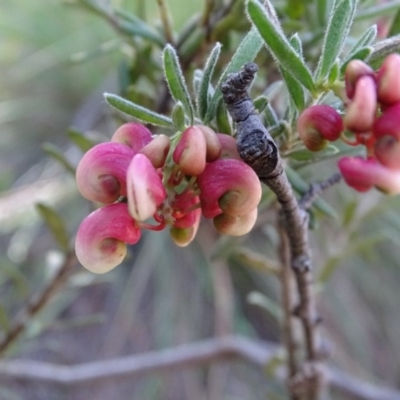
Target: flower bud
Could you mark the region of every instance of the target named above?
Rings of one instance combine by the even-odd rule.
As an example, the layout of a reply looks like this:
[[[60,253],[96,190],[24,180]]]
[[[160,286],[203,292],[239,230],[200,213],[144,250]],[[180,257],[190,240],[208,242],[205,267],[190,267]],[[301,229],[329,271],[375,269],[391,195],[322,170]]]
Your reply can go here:
[[[375,119],[374,123],[372,127],[372,131],[374,135],[377,139],[383,136],[389,135],[400,139],[400,103],[398,103],[388,108],[383,112],[379,118]]]
[[[111,203],[117,200],[121,195],[126,196],[126,173],[129,165],[133,157],[134,153],[129,147],[119,143],[108,142],[99,144],[93,147],[85,153],[78,165],[76,172],[76,179],[79,191],[86,198],[92,201],[103,203]]]
[[[175,219],[173,226],[180,228],[187,228],[194,225],[201,216],[201,212],[200,207],[189,212],[185,211],[191,209],[200,203],[199,197],[194,195],[192,191],[188,191],[181,194],[177,194],[171,205],[174,211],[173,211],[172,215]]]
[[[375,144],[374,153],[379,162],[385,166],[391,169],[400,170],[400,140],[394,136],[390,135],[385,135],[376,140]]]
[[[248,214],[256,208],[261,198],[261,187],[259,179],[254,171],[248,165],[241,161],[233,159],[219,159],[207,165],[203,173],[199,176],[197,181],[201,192],[200,197],[204,216],[209,218],[218,215],[204,212],[211,209],[217,211],[217,204],[221,211],[229,215],[241,215]]]
[[[237,147],[237,143],[236,139],[229,135],[225,134],[217,133],[217,137],[221,145],[221,152],[219,158],[222,159],[228,158],[233,159],[241,160],[241,158],[238,152]]]
[[[369,190],[370,188],[374,186],[388,194],[396,194],[400,193],[400,171],[394,171],[380,164],[374,159],[370,159],[366,160],[361,158],[343,157],[338,163],[339,168],[347,184],[356,190],[362,192]]]
[[[78,230],[75,242],[75,247],[76,255],[80,263],[86,268],[92,272],[101,274],[110,271],[122,262],[126,254],[126,243],[131,244],[137,243],[141,235],[140,229],[136,226],[135,222],[129,214],[126,203],[118,203],[107,205],[93,212],[83,220]]]
[[[192,126],[185,130],[173,153],[173,159],[175,163],[179,165],[180,169],[185,175],[196,176],[201,174],[204,170],[206,163],[206,140],[202,131],[196,126]]]
[[[258,213],[256,208],[248,214],[234,216],[225,214],[225,213],[220,214],[213,219],[214,225],[217,231],[223,234],[234,236],[241,236],[251,231],[254,226],[256,222]]]
[[[386,57],[381,66],[377,74],[377,86],[378,100],[382,103],[386,105],[391,105],[400,102],[400,54],[393,53]]]
[[[216,133],[210,128],[206,126],[200,125],[196,127],[199,128],[203,133],[205,138],[206,144],[206,161],[209,162],[216,161],[214,160],[218,159],[221,153],[221,145],[219,141]]]
[[[166,191],[159,175],[150,161],[145,155],[138,153],[133,158],[129,166],[127,174],[127,189],[128,205],[130,214],[136,221],[144,221],[154,215],[158,207],[162,204],[166,197]]]
[[[338,139],[343,129],[343,122],[339,113],[333,108],[327,105],[316,105],[306,108],[301,114],[298,120],[297,126],[299,134],[307,149],[311,151],[319,151],[326,147],[328,141],[334,141]]]
[[[360,60],[354,59],[347,64],[345,72],[345,85],[347,97],[350,99],[352,99],[355,93],[356,84],[359,78],[363,76],[369,76],[374,77],[374,70],[368,65],[364,62]]]
[[[129,122],[119,127],[112,136],[111,141],[121,143],[128,146],[133,150],[135,154],[140,150],[146,145],[151,142],[152,138],[152,134],[143,124],[133,122]]]
[[[164,165],[169,151],[170,145],[170,139],[165,135],[161,134],[157,136],[149,143],[140,150],[140,153],[144,154],[151,161],[152,165],[156,168],[162,168]]]
[[[375,117],[377,105],[376,88],[374,79],[367,75],[366,75],[359,78],[356,83],[355,92],[352,101],[349,103],[344,120],[345,127],[351,131],[356,132],[365,132],[371,129]]]

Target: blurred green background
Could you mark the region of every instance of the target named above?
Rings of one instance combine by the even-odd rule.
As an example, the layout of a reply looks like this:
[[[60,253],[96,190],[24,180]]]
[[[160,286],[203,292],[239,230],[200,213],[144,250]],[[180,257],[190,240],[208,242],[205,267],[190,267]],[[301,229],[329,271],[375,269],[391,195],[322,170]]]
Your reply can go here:
[[[94,15],[56,0],[33,2],[22,0],[1,0],[0,12],[0,334],[7,332],[18,310],[51,279],[62,260],[62,255],[35,208],[37,201],[55,207],[65,219],[71,237],[92,206],[77,193],[73,177],[43,151],[42,144],[49,142],[62,148],[72,165],[76,165],[82,154],[70,142],[66,132],[71,126],[100,141],[109,138],[118,124],[102,97],[103,91],[119,93],[118,70],[131,53],[107,22]],[[173,245],[167,233],[148,233],[133,250],[123,266],[104,276],[94,276],[77,265],[69,282],[39,315],[33,319],[20,339],[10,347],[4,357],[18,357],[64,364],[73,364],[154,350],[211,337],[217,333],[237,333],[266,340],[279,341],[279,323],[276,318],[279,301],[279,283],[275,276],[262,270],[249,255],[249,251],[261,254],[267,259],[277,259],[276,248],[278,242],[273,209],[261,209],[260,222],[252,234],[238,239],[220,238],[209,223],[204,221],[196,241],[187,248],[181,249]],[[319,309],[324,320],[323,331],[332,348],[331,362],[359,378],[400,388],[400,251],[400,197],[386,197],[377,192],[361,196],[340,184],[324,196],[337,209],[338,219],[319,217],[316,229],[311,233],[316,271]],[[81,386],[69,387],[1,378],[0,399],[21,399],[182,399],[283,399],[280,385],[261,371],[242,362],[229,362],[201,368],[96,384],[92,387]],[[175,26],[181,28],[193,13],[202,9],[203,1],[169,0]],[[159,16],[155,0],[147,2],[119,0],[112,3],[135,12],[144,12],[148,21],[159,27]],[[306,180],[322,179],[335,169],[335,163],[301,168],[301,173]],[[254,290],[263,293],[268,301],[268,310],[249,304],[247,295]],[[152,61],[157,62],[157,55],[152,53]]]

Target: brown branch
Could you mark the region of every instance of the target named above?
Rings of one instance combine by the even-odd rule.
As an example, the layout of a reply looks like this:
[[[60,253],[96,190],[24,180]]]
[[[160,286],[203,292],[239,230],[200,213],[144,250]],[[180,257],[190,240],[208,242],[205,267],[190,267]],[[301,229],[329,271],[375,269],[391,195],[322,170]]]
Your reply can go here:
[[[291,256],[291,265],[296,281],[299,298],[299,304],[296,308],[296,314],[302,322],[306,351],[306,362],[302,366],[302,370],[293,382],[292,392],[303,392],[308,400],[314,400],[320,398],[323,384],[323,375],[319,358],[319,348],[320,344],[318,328],[319,318],[317,314],[311,286],[312,280],[310,250],[308,240],[308,217],[306,212],[300,208],[282,165],[282,163],[278,149],[272,137],[262,123],[254,107],[253,102],[249,95],[249,88],[258,69],[257,64],[249,63],[244,66],[240,72],[231,74],[221,88],[225,103],[236,125],[237,131],[237,148],[242,159],[253,168],[262,182],[266,184],[276,195],[280,205],[286,231],[289,241]]]
[[[16,341],[25,330],[30,321],[52,298],[59,289],[67,280],[73,267],[76,263],[76,258],[75,253],[71,252],[65,256],[66,257],[64,262],[56,274],[43,290],[41,293],[33,297],[17,315],[14,320],[10,325],[11,326],[0,341],[0,355],[8,349],[10,345]]]
[[[92,362],[69,366],[28,360],[13,360],[0,362],[0,379],[13,378],[21,380],[31,380],[69,385],[82,384],[99,380],[103,381],[125,376],[133,377],[151,373],[166,372],[198,367],[225,359],[242,359],[262,368],[274,357],[279,348],[276,344],[249,339],[238,336],[227,336],[219,338],[206,340],[162,350],[112,359]],[[338,369],[328,368],[327,373],[327,378],[332,387],[344,394],[351,396],[356,400],[400,400],[400,392],[395,390],[381,387],[350,377]],[[278,378],[282,380],[283,374],[278,370]]]

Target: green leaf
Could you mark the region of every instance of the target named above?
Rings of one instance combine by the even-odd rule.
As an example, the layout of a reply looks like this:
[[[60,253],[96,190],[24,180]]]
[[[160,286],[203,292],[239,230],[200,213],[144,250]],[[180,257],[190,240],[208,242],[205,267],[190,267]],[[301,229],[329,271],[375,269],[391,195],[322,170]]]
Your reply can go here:
[[[328,0],[317,0],[316,4],[317,14],[317,19],[320,27],[324,28],[325,29],[327,23],[328,13]]]
[[[284,80],[290,97],[297,110],[302,111],[305,106],[305,97],[303,87],[286,69],[281,66],[280,65],[279,69],[282,76]],[[301,58],[302,51],[300,39],[297,35],[294,35],[289,42],[292,46],[294,50],[298,53]]]
[[[247,300],[250,304],[255,305],[260,307],[266,311],[275,319],[280,322],[282,320],[283,314],[282,310],[279,304],[261,293],[256,291],[248,293]]]
[[[328,80],[329,83],[333,83],[337,81],[340,77],[340,61],[338,58],[333,65],[329,73]]]
[[[36,204],[36,208],[38,212],[42,218],[53,235],[56,241],[63,251],[68,251],[69,247],[69,239],[65,224],[63,220],[59,214],[52,208],[42,203]]]
[[[363,47],[358,49],[358,51],[354,52],[342,65],[340,70],[342,75],[343,73],[344,75],[346,67],[351,60],[355,59],[359,60],[364,61],[371,55],[373,51],[373,47],[371,46],[367,46],[369,47]]]
[[[67,159],[60,148],[50,143],[46,143],[42,145],[42,147],[43,151],[53,158],[62,165],[65,169],[67,171],[74,175],[75,175],[75,169]]]
[[[243,65],[254,60],[264,44],[256,29],[253,28],[243,39],[220,78],[213,96],[209,104],[208,111],[203,123],[208,124],[215,116],[218,105],[222,98],[222,94],[219,88],[222,83],[226,80],[228,74],[239,71]]]
[[[171,94],[175,101],[180,101],[184,107],[186,115],[188,115],[190,125],[192,125],[194,120],[194,111],[193,106],[188,89],[186,85],[182,70],[181,69],[176,51],[172,46],[168,44],[164,49],[163,54],[163,58],[164,72],[166,80],[170,90]]]
[[[378,69],[386,57],[387,56],[392,53],[400,53],[400,35],[398,35],[381,41],[373,45],[373,49],[374,49],[372,53],[366,60],[371,67],[375,69]]]
[[[399,11],[397,11],[396,15],[393,20],[388,34],[387,36],[390,37],[394,36],[400,33],[400,8]]]
[[[119,9],[115,9],[116,14],[120,17],[119,26],[121,30],[130,35],[135,36],[139,36],[152,42],[156,44],[161,47],[164,45],[163,39],[157,32],[152,29],[152,27],[142,20],[135,15],[125,10]]]
[[[201,120],[205,119],[208,109],[209,93],[209,89],[215,66],[218,60],[220,54],[221,48],[221,44],[217,42],[206,62],[203,74],[200,82],[199,89],[197,97],[197,106],[198,114]]]
[[[223,133],[230,135],[234,134],[233,133],[232,123],[228,112],[224,102],[221,100],[219,103],[217,108],[216,121],[218,132]]]
[[[356,0],[340,0],[335,3],[333,7],[324,38],[322,50],[315,74],[315,78],[317,82],[323,81],[328,75],[332,67],[340,53],[343,47],[352,23],[353,21],[356,5]]]
[[[81,150],[85,153],[86,152],[95,145],[95,143],[86,137],[85,137],[83,133],[78,131],[73,128],[69,128],[67,132],[67,134],[70,140]]]
[[[171,117],[174,124],[177,130],[182,132],[186,128],[185,121],[185,111],[183,106],[181,102],[179,100],[175,105],[172,111]]]
[[[279,124],[279,120],[274,110],[270,104],[267,104],[267,106],[265,109],[264,113],[266,124],[267,127],[271,127],[276,126]]]
[[[261,113],[265,110],[268,105],[269,101],[267,97],[263,95],[261,95],[254,99],[253,102],[255,110],[259,113]]]
[[[317,152],[313,152],[305,148],[299,150],[295,150],[285,155],[291,159],[302,162],[312,162],[320,160],[330,156],[336,155],[340,151],[337,147],[330,143],[322,150]]]
[[[380,16],[389,15],[393,13],[398,11],[400,7],[400,0],[392,0],[392,1],[379,4],[362,10],[357,12],[355,16],[355,20],[359,21],[361,20],[380,17]]]
[[[310,71],[303,60],[290,44],[289,42],[280,29],[278,29],[275,20],[269,15],[261,4],[255,0],[250,0],[247,4],[247,12],[250,19],[253,24],[257,29],[259,33],[262,37],[271,53],[276,60],[288,73],[292,75],[306,88],[313,94],[315,91],[315,85]]]
[[[113,94],[104,93],[105,100],[113,107],[122,112],[129,115],[142,122],[165,127],[168,128],[175,128],[171,119],[165,116],[152,111],[146,108],[129,101],[118,96]]]

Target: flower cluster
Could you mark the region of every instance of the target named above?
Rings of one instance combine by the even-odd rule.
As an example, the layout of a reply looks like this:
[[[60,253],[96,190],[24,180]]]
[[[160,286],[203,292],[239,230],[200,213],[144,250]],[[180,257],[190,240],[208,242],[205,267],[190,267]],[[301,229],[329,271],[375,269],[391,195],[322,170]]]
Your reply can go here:
[[[370,66],[359,60],[352,60],[346,68],[345,77],[345,87],[347,99],[345,113],[343,117],[332,107],[325,105],[312,106],[303,112],[298,121],[298,131],[307,148],[313,151],[321,150],[328,142],[340,138],[349,145],[363,145],[366,150],[366,158],[356,157],[345,157],[339,160],[338,166],[347,184],[358,191],[363,192],[375,187],[386,193],[393,194],[400,193],[400,54],[390,54],[376,73]],[[348,139],[344,134],[345,130],[354,134],[354,140]]]
[[[186,246],[195,238],[202,213],[205,218],[212,218],[217,231],[230,235],[242,235],[250,231],[257,219],[257,206],[261,198],[261,188],[259,180],[254,171],[240,159],[236,146],[236,140],[228,135],[218,134],[206,126],[192,126],[170,138],[162,134],[155,136],[143,125],[136,123],[127,123],[116,131],[109,142],[96,145],[85,154],[77,168],[76,177],[79,191],[86,199],[104,204],[83,220],[78,231],[75,244],[76,254],[82,265],[93,272],[102,273],[109,271],[122,262],[126,253],[126,244],[134,244],[141,238],[141,229],[160,230],[169,227],[171,237],[178,246]]]

